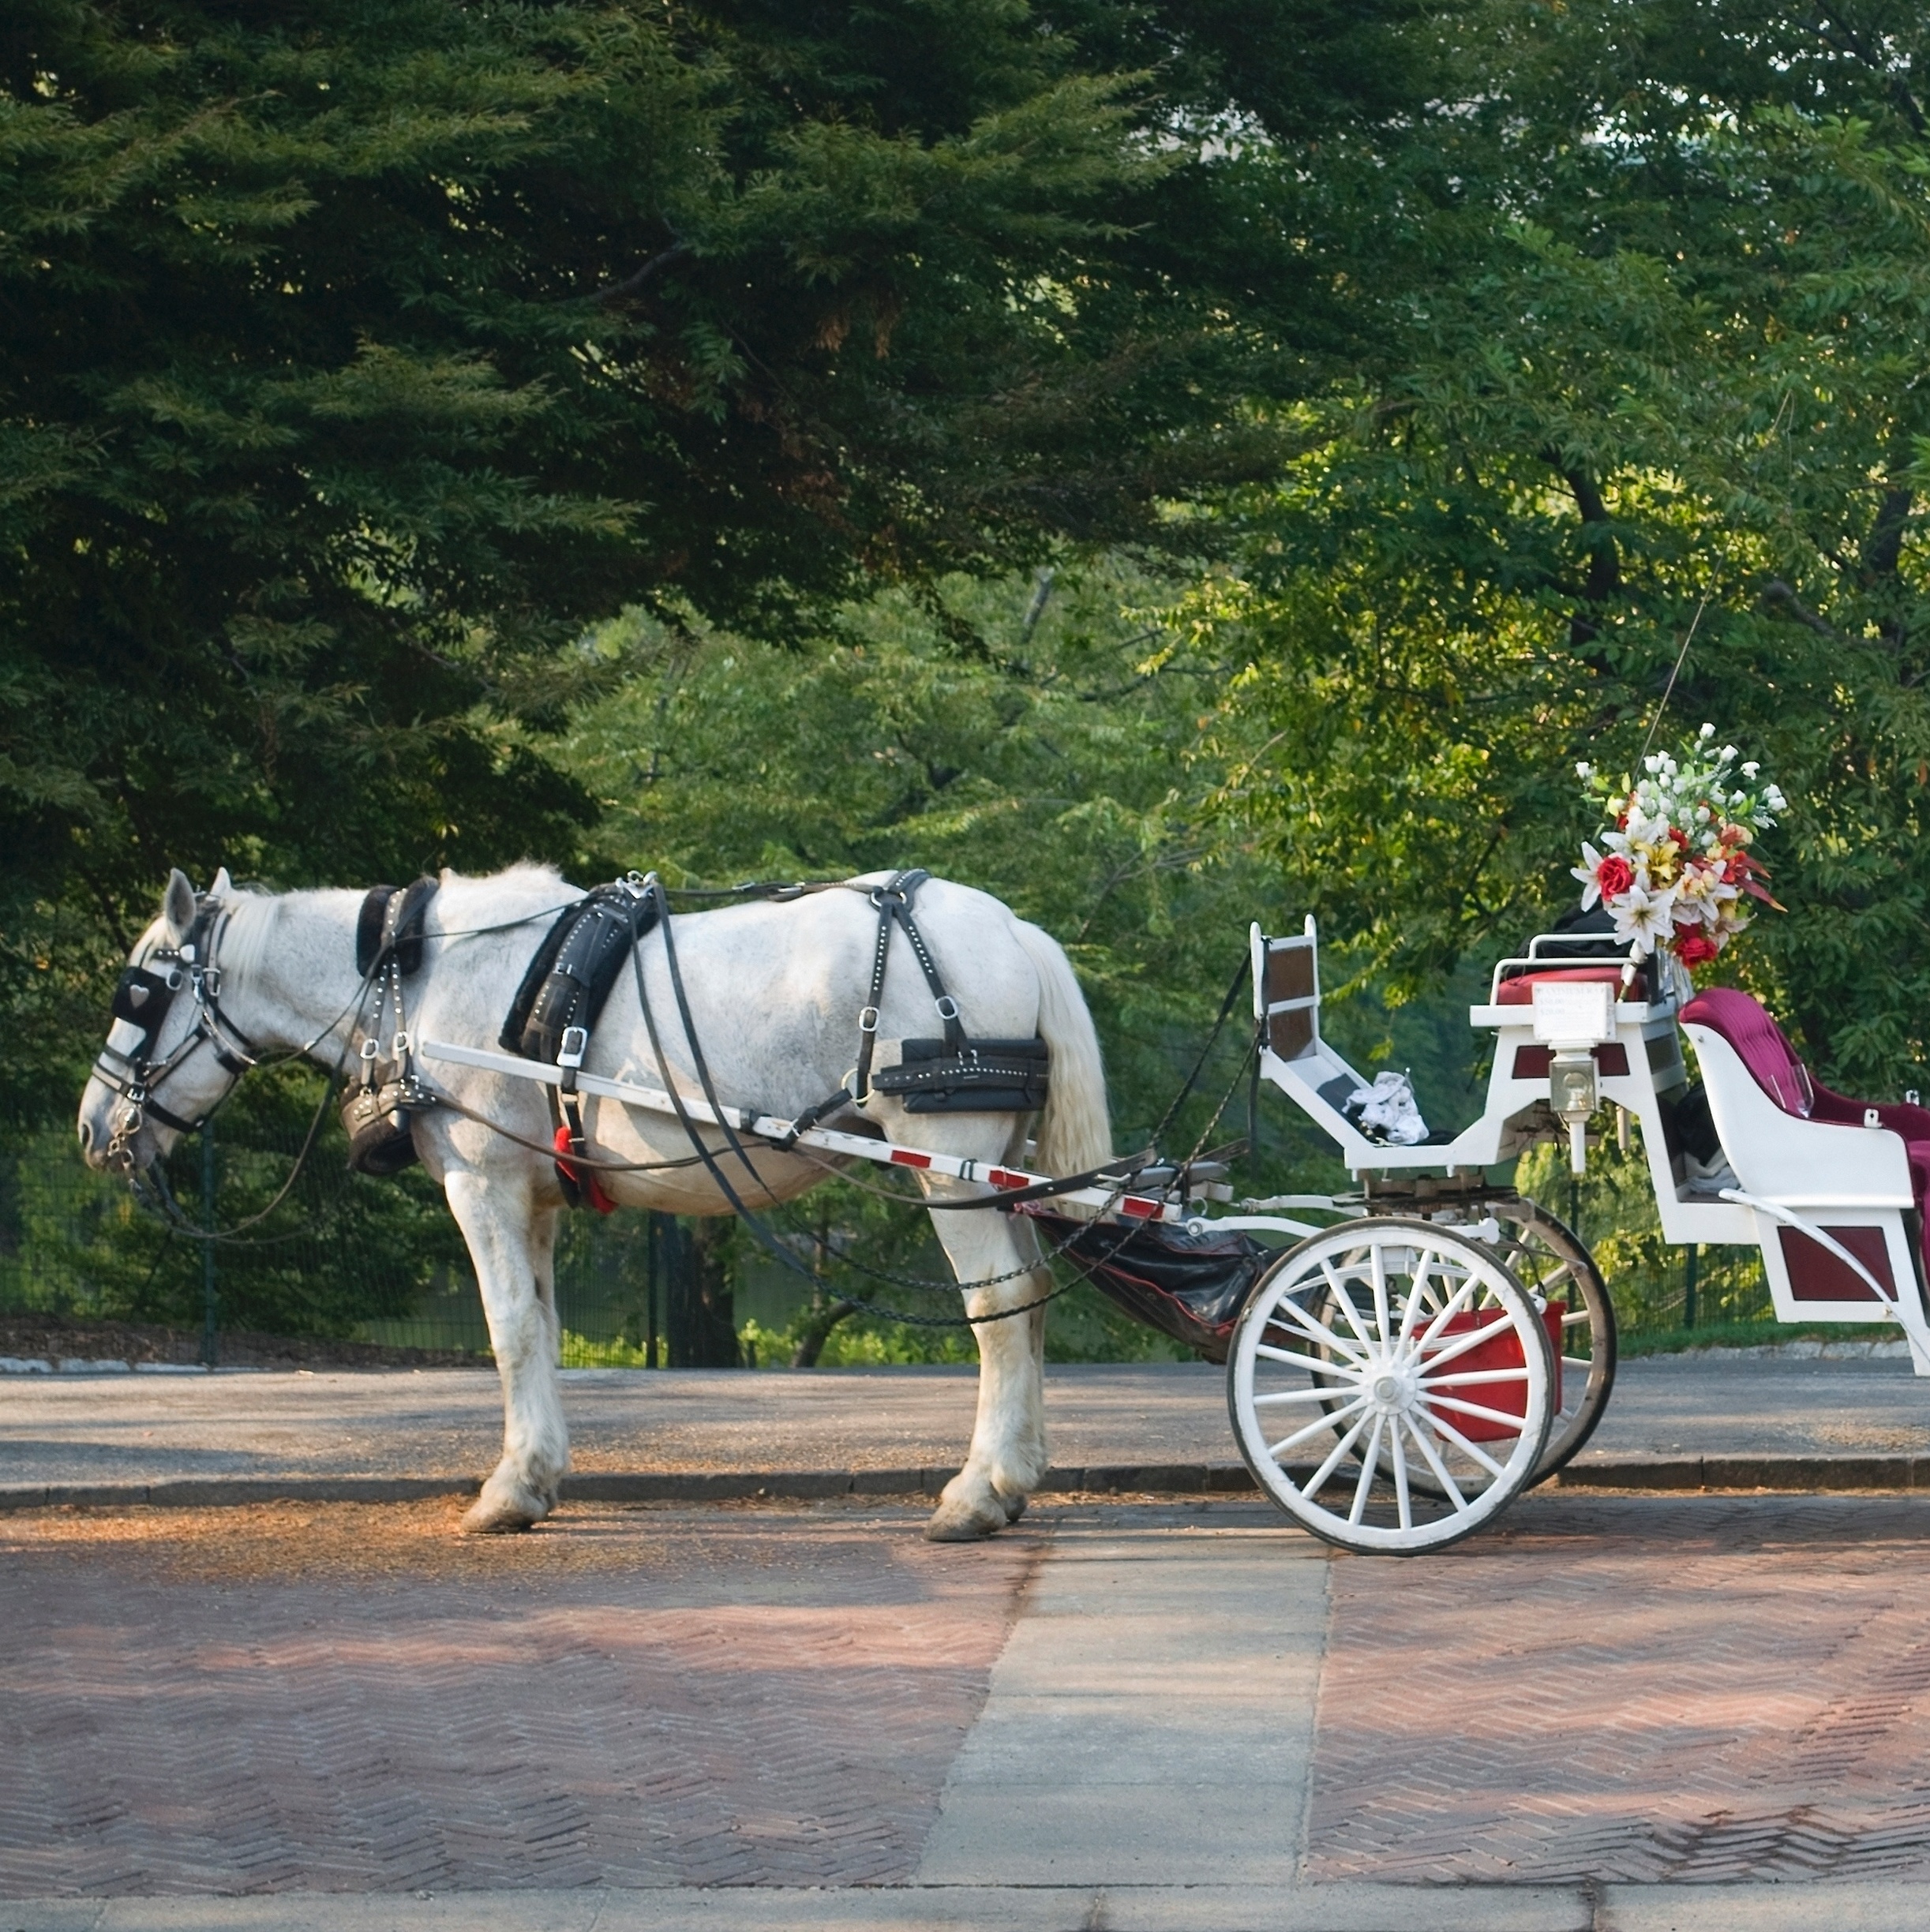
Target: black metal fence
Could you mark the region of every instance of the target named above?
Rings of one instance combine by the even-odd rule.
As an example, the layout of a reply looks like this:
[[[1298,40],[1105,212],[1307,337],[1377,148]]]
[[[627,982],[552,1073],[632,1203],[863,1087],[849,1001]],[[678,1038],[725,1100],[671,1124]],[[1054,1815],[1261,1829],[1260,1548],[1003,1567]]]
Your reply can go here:
[[[331,1116],[296,1172],[308,1122],[289,1106],[234,1107],[178,1148],[161,1177],[180,1222],[137,1201],[124,1183],[86,1169],[66,1127],[16,1132],[0,1138],[0,1317],[17,1329],[35,1317],[71,1330],[166,1331],[170,1350],[211,1361],[254,1351],[265,1338],[303,1338],[373,1360],[418,1354],[487,1360],[490,1342],[482,1303],[463,1245],[437,1188],[418,1170],[381,1180],[350,1173],[340,1128]],[[697,1232],[665,1215],[567,1216],[558,1241],[556,1288],[564,1366],[720,1365],[740,1357],[736,1326],[756,1334],[783,1329],[810,1297],[809,1284],[737,1267],[718,1308],[718,1268],[706,1269]],[[293,1174],[293,1189],[260,1222],[223,1241],[195,1239],[196,1230],[234,1228],[266,1208]]]
[[[208,1132],[183,1142],[165,1174],[182,1222],[227,1229],[264,1212],[294,1175],[287,1197],[234,1240],[206,1243],[136,1203],[125,1185],[86,1170],[66,1125],[0,1133],[0,1320],[151,1330],[146,1346],[204,1360],[260,1358],[267,1338],[295,1338],[369,1360],[488,1359],[488,1325],[465,1249],[439,1190],[419,1169],[380,1180],[350,1173],[339,1125],[327,1114],[308,1159],[297,1163],[320,1091],[317,1080],[292,1073],[246,1084]],[[567,1215],[557,1256],[557,1297],[565,1366],[778,1365],[811,1331],[812,1282],[774,1264],[725,1223],[681,1223],[661,1215]],[[1538,1150],[1522,1162],[1520,1185],[1568,1218],[1595,1250],[1630,1342],[1773,1338],[1773,1310],[1755,1249],[1681,1249],[1662,1241],[1640,1151],[1618,1159],[1610,1144],[1576,1189],[1553,1150]],[[793,1230],[800,1260],[841,1249],[913,1275],[945,1279],[924,1219],[855,1195],[829,1212],[812,1196],[813,1230]],[[1173,1352],[1081,1287],[1056,1307],[1047,1344],[1056,1359],[1123,1360]],[[857,1316],[841,1327],[829,1360],[968,1360],[972,1344],[958,1329],[907,1328]],[[815,1291],[820,1305],[842,1294],[956,1315],[956,1291],[895,1292],[860,1272],[830,1267]]]

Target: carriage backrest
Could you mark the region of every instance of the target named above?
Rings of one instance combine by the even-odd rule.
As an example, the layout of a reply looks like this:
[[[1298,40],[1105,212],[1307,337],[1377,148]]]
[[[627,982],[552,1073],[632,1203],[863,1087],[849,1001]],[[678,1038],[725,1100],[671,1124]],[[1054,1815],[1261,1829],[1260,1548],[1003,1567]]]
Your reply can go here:
[[[1267,1046],[1280,1060],[1292,1061],[1317,1054],[1321,1046],[1318,1018],[1321,1002],[1316,921],[1309,915],[1301,934],[1282,938],[1261,935],[1257,926],[1254,930],[1255,1016],[1265,1029]]]
[[[1713,988],[1696,995],[1681,1013],[1683,1023],[1705,1026],[1730,1044],[1756,1081],[1783,1112],[1799,1118],[1809,1118],[1816,1103],[1816,1088],[1807,1069],[1771,1016],[1750,995],[1732,988]]]

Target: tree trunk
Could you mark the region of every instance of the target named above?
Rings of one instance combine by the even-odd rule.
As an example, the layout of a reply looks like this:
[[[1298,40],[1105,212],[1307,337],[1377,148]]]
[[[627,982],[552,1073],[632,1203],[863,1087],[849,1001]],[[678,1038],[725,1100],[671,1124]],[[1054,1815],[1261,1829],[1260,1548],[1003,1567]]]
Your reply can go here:
[[[743,1365],[734,1321],[733,1297],[727,1266],[732,1224],[727,1220],[707,1219],[695,1222],[665,1217],[662,1260],[666,1284],[665,1324],[668,1363],[671,1368],[735,1368]]]

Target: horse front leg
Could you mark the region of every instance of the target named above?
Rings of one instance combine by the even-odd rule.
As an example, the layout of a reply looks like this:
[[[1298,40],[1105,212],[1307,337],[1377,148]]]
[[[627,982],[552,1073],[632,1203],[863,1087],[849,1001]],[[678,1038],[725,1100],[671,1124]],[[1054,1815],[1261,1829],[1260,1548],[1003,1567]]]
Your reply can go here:
[[[1017,1520],[1046,1472],[1048,1459],[1043,1402],[1043,1308],[974,1326],[981,1361],[978,1403],[970,1451],[965,1465],[946,1487],[925,1533],[933,1541],[968,1541],[987,1536]],[[991,1280],[1039,1260],[1036,1241],[1029,1225],[991,1209],[980,1213],[946,1213],[932,1217],[959,1281],[991,1280],[992,1285],[967,1292],[965,1312],[976,1318],[1021,1307],[1050,1292],[1050,1275],[1042,1264],[1004,1281]]]
[[[558,1330],[552,1295],[544,1292],[551,1278],[556,1215],[534,1202],[525,1177],[457,1170],[446,1178],[446,1194],[475,1267],[504,1399],[504,1441],[502,1458],[461,1524],[469,1534],[524,1530],[549,1513],[569,1463],[568,1436],[557,1373]]]

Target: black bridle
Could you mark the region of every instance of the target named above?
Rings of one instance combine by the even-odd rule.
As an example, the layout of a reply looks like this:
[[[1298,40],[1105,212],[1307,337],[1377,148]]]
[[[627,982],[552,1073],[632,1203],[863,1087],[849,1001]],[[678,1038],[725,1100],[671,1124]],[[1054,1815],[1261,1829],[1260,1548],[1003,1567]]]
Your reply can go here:
[[[223,903],[210,895],[200,895],[194,921],[178,946],[156,945],[123,970],[115,988],[111,1016],[135,1028],[141,1035],[131,1054],[104,1044],[92,1071],[124,1102],[106,1152],[110,1167],[132,1168],[132,1144],[149,1117],[183,1134],[197,1132],[243,1074],[260,1062],[260,1050],[220,1008],[219,939],[230,916]],[[159,1086],[204,1044],[230,1079],[217,1099],[197,1119],[189,1121],[166,1107],[156,1096]],[[194,1002],[194,1023],[171,1051],[157,1059],[155,1050],[177,999],[185,990]]]

